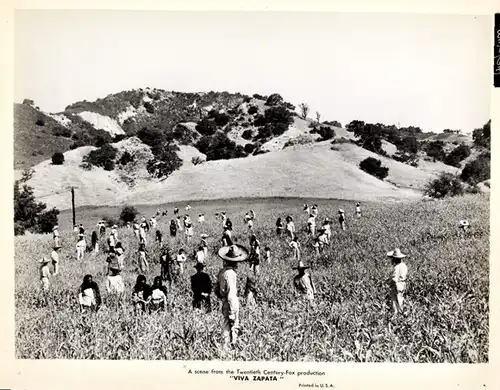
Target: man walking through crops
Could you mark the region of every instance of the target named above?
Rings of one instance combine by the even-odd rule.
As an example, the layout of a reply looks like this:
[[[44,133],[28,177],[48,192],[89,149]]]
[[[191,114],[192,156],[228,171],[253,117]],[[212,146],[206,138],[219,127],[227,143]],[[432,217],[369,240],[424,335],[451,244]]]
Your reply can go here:
[[[300,261],[297,267],[291,268],[298,271],[298,274],[295,276],[293,281],[296,291],[303,296],[305,296],[310,303],[313,303],[314,299],[314,295],[316,291],[314,284],[310,275],[306,271],[309,267],[305,265]]]
[[[223,328],[224,342],[224,348],[228,347],[230,343],[234,345],[236,341],[239,327],[239,302],[237,294],[237,274],[236,272],[238,263],[248,259],[249,253],[247,249],[243,246],[234,244],[234,245],[222,247],[218,253],[219,257],[223,260],[224,267],[218,274],[215,290],[215,294],[222,300]]]
[[[406,281],[408,270],[406,264],[401,260],[406,257],[400,250],[401,249],[397,248],[396,249],[387,253],[387,255],[391,260],[393,266],[393,270],[392,277],[388,280],[388,284],[390,288],[391,297],[394,313],[394,315],[399,314],[403,314],[404,293],[406,289]]]

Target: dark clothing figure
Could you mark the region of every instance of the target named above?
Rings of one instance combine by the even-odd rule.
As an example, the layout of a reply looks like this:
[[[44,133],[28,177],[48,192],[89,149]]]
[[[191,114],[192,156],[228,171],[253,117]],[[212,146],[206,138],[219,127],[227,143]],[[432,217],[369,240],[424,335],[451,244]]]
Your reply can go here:
[[[97,283],[93,281],[91,275],[86,275],[80,287],[79,292],[79,301],[81,309],[85,308],[89,308],[94,311],[97,312],[99,309],[102,301],[101,300],[100,291]]]
[[[148,301],[149,313],[156,311],[164,311],[166,307],[167,291],[166,287],[162,285],[161,277],[157,276],[155,278],[148,297]]]
[[[211,302],[210,295],[212,291],[212,282],[209,275],[203,271],[204,265],[202,264],[197,264],[196,267],[199,271],[197,273],[191,276],[191,287],[193,294],[193,308],[198,309],[204,308],[207,312],[211,312]]]
[[[172,271],[173,261],[169,250],[167,249],[161,253],[160,258],[161,274],[160,274],[162,281],[167,281],[170,285],[172,282]]]
[[[284,227],[283,223],[280,216],[277,220],[276,225],[276,232],[278,236],[282,236],[280,235],[282,234]]]
[[[175,220],[171,220],[170,225],[170,235],[173,237],[175,237],[177,232],[177,224]]]
[[[231,221],[228,217],[225,224],[225,227],[230,230],[232,230],[232,228],[233,226]]]
[[[101,225],[100,228],[100,235],[103,236],[104,236],[106,231],[106,227],[103,225]]]
[[[85,232],[84,228],[81,226],[79,228],[79,234],[84,234]]]
[[[93,231],[91,237],[91,242],[92,248],[96,248],[95,247],[98,242],[98,236],[96,232],[97,231]]]
[[[162,235],[161,231],[157,230],[156,233],[156,240],[161,246],[162,242]]]
[[[178,215],[179,211],[179,210],[176,206],[174,209],[174,215]]]
[[[147,300],[149,296],[150,290],[150,286],[146,282],[146,277],[143,275],[139,275],[135,284],[132,295],[132,299],[134,303],[134,306],[136,310],[146,311],[146,306]]]

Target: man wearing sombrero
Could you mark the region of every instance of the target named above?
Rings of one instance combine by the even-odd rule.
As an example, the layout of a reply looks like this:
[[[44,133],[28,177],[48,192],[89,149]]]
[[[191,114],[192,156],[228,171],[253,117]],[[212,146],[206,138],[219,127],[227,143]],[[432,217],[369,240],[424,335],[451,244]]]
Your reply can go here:
[[[218,254],[223,261],[224,266],[218,275],[215,290],[216,295],[222,300],[222,313],[224,318],[223,325],[224,345],[225,349],[230,343],[234,344],[236,340],[239,326],[239,302],[237,294],[237,275],[236,271],[238,263],[247,260],[249,256],[248,250],[241,245],[233,244],[234,245],[221,247]]]
[[[304,265],[302,261],[300,261],[297,267],[291,268],[298,271],[298,274],[294,277],[293,281],[295,289],[302,295],[303,295],[312,303],[314,300],[314,294],[317,293],[311,277],[306,271],[309,267]]]
[[[459,232],[461,232],[464,236],[467,232],[469,227],[469,223],[468,221],[464,219],[459,221]]]
[[[388,252],[387,255],[391,260],[393,267],[393,272],[392,276],[388,281],[391,291],[391,297],[393,306],[394,314],[402,314],[403,312],[404,292],[406,288],[406,281],[408,270],[406,264],[401,260],[407,256],[402,253],[400,249],[397,248],[392,251]]]
[[[338,214],[339,212],[339,221],[341,229],[344,230],[346,229],[346,225],[345,221],[346,221],[345,215],[345,211],[343,209],[339,209]]]
[[[54,269],[53,276],[57,275],[59,271],[59,257],[58,250],[62,247],[58,246],[54,246],[52,251],[51,254],[51,259]]]
[[[53,233],[54,247],[59,246],[60,246],[59,232],[58,228],[59,229],[58,225],[55,225],[52,230]]]

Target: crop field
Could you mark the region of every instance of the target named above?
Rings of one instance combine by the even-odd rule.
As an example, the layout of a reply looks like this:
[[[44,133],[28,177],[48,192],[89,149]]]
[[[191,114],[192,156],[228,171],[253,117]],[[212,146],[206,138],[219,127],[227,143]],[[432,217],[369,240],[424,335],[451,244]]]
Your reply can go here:
[[[44,305],[39,279],[39,257],[51,255],[52,235],[34,235],[15,237],[16,357],[31,359],[158,359],[283,361],[488,363],[489,311],[489,197],[485,195],[468,195],[442,201],[395,203],[362,203],[363,215],[359,220],[354,218],[354,202],[331,200],[306,200],[319,205],[319,222],[328,216],[333,220],[331,244],[322,255],[316,256],[305,230],[307,216],[302,212],[303,199],[281,199],[233,200],[191,203],[190,215],[194,223],[195,238],[187,246],[182,231],[174,240],[168,236],[168,225],[173,213],[170,205],[167,217],[159,217],[159,226],[173,253],[183,246],[189,255],[199,245],[201,233],[208,233],[209,253],[206,271],[214,281],[223,263],[216,255],[222,233],[221,222],[214,217],[215,212],[225,210],[232,221],[237,242],[248,247],[249,235],[242,216],[251,208],[256,212],[255,231],[263,246],[271,247],[272,263],[261,262],[261,272],[258,282],[263,301],[255,308],[247,308],[242,296],[249,265],[244,263],[238,266],[239,282],[241,335],[235,348],[227,353],[222,350],[222,318],[218,299],[212,294],[212,312],[206,315],[192,310],[189,278],[195,271],[192,256],[187,263],[184,272],[169,289],[170,304],[165,312],[148,315],[134,314],[130,296],[136,277],[137,241],[131,230],[120,228],[118,233],[126,252],[124,277],[127,292],[121,301],[108,299],[105,289],[105,254],[87,254],[82,262],[76,260],[76,238],[71,230],[70,213],[64,212],[60,217],[62,248],[60,252],[60,273],[51,279],[48,304]],[[315,307],[309,308],[296,298],[292,283],[294,262],[288,238],[275,236],[276,217],[292,215],[299,233],[303,260],[313,264],[312,273],[317,291]],[[408,256],[405,260],[409,270],[405,305],[407,316],[392,319],[389,290],[385,282],[393,270],[385,253],[397,246]],[[103,305],[98,313],[80,314],[77,299],[78,289],[86,273],[93,275],[101,290]],[[119,216],[119,208],[77,210],[77,222],[85,223],[87,243],[97,221],[103,215]],[[150,254],[150,272],[147,276],[149,284],[159,272],[159,250],[154,242],[154,232],[149,232],[147,248]],[[340,231],[337,221],[337,211],[340,206],[346,211],[347,231]],[[464,238],[458,235],[458,221],[464,218],[470,221],[470,231]],[[157,207],[137,208],[149,218]],[[198,213],[205,213],[206,222],[202,226],[196,222]],[[179,203],[180,213],[184,213],[184,204]]]

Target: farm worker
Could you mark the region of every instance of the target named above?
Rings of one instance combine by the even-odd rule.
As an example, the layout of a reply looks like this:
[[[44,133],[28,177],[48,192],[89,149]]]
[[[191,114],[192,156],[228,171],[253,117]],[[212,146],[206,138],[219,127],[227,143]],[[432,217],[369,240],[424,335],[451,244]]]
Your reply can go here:
[[[178,252],[177,255],[176,259],[178,267],[179,267],[179,273],[181,276],[184,272],[184,263],[186,262],[187,258],[185,251],[182,247]]]
[[[107,257],[106,260],[107,264],[108,262],[106,275],[109,275],[111,271],[111,268],[120,269],[121,269],[120,266],[118,259],[118,257],[115,252],[110,252]]]
[[[105,221],[100,221],[100,227],[99,232],[101,236],[104,236],[105,234],[106,228],[104,222]]]
[[[168,246],[162,250],[162,251],[160,255],[160,264],[161,270],[160,275],[162,280],[168,282],[170,286],[172,283],[172,270],[173,260]]]
[[[321,228],[319,231],[318,239],[320,244],[320,250],[324,249],[325,244],[326,245],[329,245],[328,237],[324,228]]]
[[[234,344],[237,338],[237,334],[239,327],[239,303],[237,293],[237,274],[236,272],[238,263],[247,260],[249,255],[248,250],[243,246],[234,244],[233,245],[220,248],[218,254],[223,261],[223,269],[219,272],[215,289],[215,293],[222,301],[224,347],[227,348],[230,343]]]
[[[207,313],[211,311],[211,302],[210,295],[212,291],[212,282],[210,277],[207,273],[203,272],[205,265],[202,263],[198,263],[194,266],[198,272],[191,276],[191,288],[193,295],[193,299],[192,304],[194,309],[205,309]]]
[[[78,225],[74,225],[73,231],[75,232],[73,233],[78,233],[79,231]]]
[[[149,270],[149,266],[146,255],[147,255],[147,252],[144,244],[140,242],[138,252],[139,256],[138,260],[140,272],[145,274]]]
[[[281,217],[278,217],[277,221],[276,222],[276,233],[278,236],[282,236],[281,235],[284,227],[283,224]]]
[[[186,225],[185,236],[186,234],[186,242],[189,243],[194,234],[193,227],[191,223],[188,223],[190,224]]]
[[[271,254],[270,249],[267,245],[264,249],[264,259],[269,265],[271,262]]]
[[[252,270],[253,271],[255,275],[259,274],[260,268],[260,242],[256,239],[255,239],[251,247],[250,258],[249,257],[250,263],[250,270]]]
[[[82,223],[81,225],[80,223],[79,228],[79,234],[82,235],[85,233],[85,230]]]
[[[109,295],[115,295],[119,296],[123,294],[125,289],[125,285],[123,279],[121,275],[121,270],[113,267],[114,268],[110,268],[111,275],[108,275],[106,281],[106,288]]]
[[[136,313],[141,311],[144,312],[146,311],[146,304],[149,294],[150,286],[146,283],[147,281],[146,276],[141,274],[137,277],[135,286],[134,286],[132,294],[132,299],[134,307]]]
[[[205,259],[209,258],[208,257],[208,245],[207,241],[208,235],[203,233],[203,234],[200,235],[201,239],[201,243],[200,245],[203,249],[205,255]]]
[[[188,211],[191,210],[191,206],[188,204],[185,208],[186,212],[190,212]]]
[[[223,229],[226,225],[226,219],[227,221],[226,212],[224,211],[222,211],[221,216],[222,223]]]
[[[466,220],[460,220],[459,223],[459,235],[460,233],[465,235],[467,232],[469,228],[469,222]]]
[[[310,215],[307,222],[308,226],[308,232],[313,236],[315,235],[316,223],[315,216],[312,214],[310,214]]]
[[[52,251],[51,254],[51,259],[54,269],[53,276],[57,275],[59,271],[59,256],[58,252],[61,247],[59,246],[54,246]]]
[[[171,237],[175,237],[177,232],[177,224],[175,220],[173,218],[170,223],[170,228],[169,226],[170,231],[170,235]]]
[[[315,218],[318,214],[318,207],[316,203],[311,209],[311,213]]]
[[[53,234],[54,246],[60,246],[60,242],[59,229],[58,225],[55,225],[52,230]]]
[[[310,213],[310,207],[306,204],[304,204],[303,209],[304,212],[309,215]]]
[[[148,297],[148,301],[149,313],[151,314],[152,311],[164,311],[166,307],[167,299],[167,291],[166,287],[162,285],[162,279],[160,276],[156,276],[154,279],[153,285],[151,286],[150,293]]]
[[[120,269],[123,270],[124,268],[124,257],[125,257],[124,253],[124,249],[121,242],[117,242],[115,247],[114,252],[116,255],[117,261]]]
[[[247,212],[246,214],[245,212],[245,216],[244,219],[245,223],[249,223],[248,222],[251,218],[249,212]]]
[[[82,260],[84,257],[84,255],[86,247],[86,242],[84,237],[83,234],[80,234],[76,245],[77,253],[77,260]]]
[[[257,286],[257,280],[255,276],[254,277],[250,276],[247,276],[244,295],[246,299],[246,306],[249,307],[254,307],[257,305],[257,301],[260,295],[259,290]]]
[[[401,249],[397,248],[396,249],[387,253],[387,256],[391,258],[391,262],[394,268],[393,269],[392,277],[388,281],[390,288],[394,314],[399,314],[403,313],[404,292],[406,288],[406,281],[408,270],[406,264],[401,260],[406,257],[400,250]]]
[[[147,242],[146,237],[146,225],[143,223],[141,223],[139,230],[139,243],[145,245],[146,245]]]
[[[95,256],[96,255],[99,253],[99,249],[98,236],[97,232],[94,230],[92,233],[91,237],[91,241],[92,247],[94,251]]]
[[[116,243],[115,236],[112,234],[109,235],[108,240],[109,252],[114,252],[114,250]]]
[[[232,234],[230,229],[226,228],[225,227],[222,238],[222,242],[223,246],[228,246],[232,245]]]
[[[300,244],[297,239],[297,237],[294,237],[290,243],[289,245],[293,250],[293,256],[295,260],[300,261],[301,255]]]
[[[361,209],[360,204],[361,203],[357,202],[355,208],[355,213],[357,218],[360,218],[361,216]]]
[[[50,262],[49,258],[44,257],[43,258],[39,260],[40,266],[40,277],[42,290],[43,292],[47,292],[49,288],[50,283],[49,280],[50,274],[50,270],[48,265]]]
[[[101,304],[101,300],[100,291],[97,283],[93,281],[92,275],[88,274],[84,276],[83,282],[80,287],[78,297],[81,312],[85,312],[85,309],[89,309],[97,312]]]
[[[315,238],[313,241],[312,245],[314,249],[316,255],[320,255],[320,243],[318,238]]]
[[[189,215],[186,214],[184,218],[184,223],[187,228],[187,225],[192,225],[192,221]]]
[[[293,240],[295,236],[295,226],[293,220],[294,219],[290,216],[287,216],[286,221],[287,221],[286,225],[286,229],[291,239]]]
[[[247,223],[248,228],[251,232],[253,229],[254,224],[253,219],[249,219]]]
[[[250,237],[249,243],[250,247],[250,251],[252,251],[255,247],[260,245],[260,243],[255,234],[252,234]]]
[[[133,229],[134,234],[138,239],[139,237],[139,228],[140,230],[139,224],[135,221],[134,220]]]
[[[111,231],[111,235],[113,235],[116,243],[117,240],[118,242],[117,226],[118,225],[113,225]]]
[[[341,229],[344,230],[346,229],[346,225],[345,221],[346,221],[345,217],[345,213],[343,209],[339,209],[339,221]]]
[[[309,267],[304,265],[301,261],[298,265],[299,266],[291,268],[294,270],[298,270],[298,274],[294,277],[293,281],[295,288],[299,293],[304,295],[311,302],[313,302],[316,291],[314,284],[310,275],[306,271]]]
[[[325,233],[329,242],[330,239],[332,234],[331,230],[331,226],[330,221],[327,217],[324,222],[322,227],[325,231]]]
[[[177,224],[177,229],[180,231],[184,230],[183,229],[182,222],[181,224],[180,216],[177,216],[176,222]]]
[[[198,223],[200,223],[200,224],[204,222],[204,218],[203,214],[199,214],[198,219]]]
[[[251,209],[249,212],[250,216],[251,219],[254,220],[255,220],[256,216],[255,212],[253,212],[255,211]]]
[[[161,232],[160,230],[156,230],[156,236],[155,240],[159,245],[159,246],[161,249],[163,245],[162,238],[163,237]]]
[[[225,223],[224,225],[226,229],[232,230],[233,226],[232,222],[229,217],[227,219],[226,217]]]
[[[151,216],[151,225],[153,229],[156,229],[157,225],[157,221],[154,215],[152,218]]]
[[[205,253],[202,246],[199,246],[198,249],[195,254],[195,258],[197,263],[201,263],[204,264],[205,262]]]
[[[163,216],[167,216],[168,212],[168,210],[163,210],[162,215]]]

